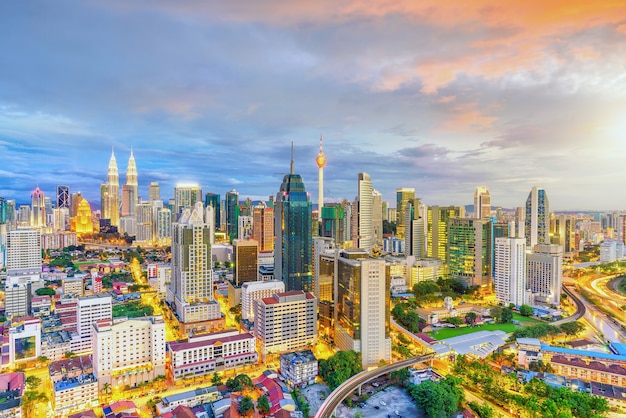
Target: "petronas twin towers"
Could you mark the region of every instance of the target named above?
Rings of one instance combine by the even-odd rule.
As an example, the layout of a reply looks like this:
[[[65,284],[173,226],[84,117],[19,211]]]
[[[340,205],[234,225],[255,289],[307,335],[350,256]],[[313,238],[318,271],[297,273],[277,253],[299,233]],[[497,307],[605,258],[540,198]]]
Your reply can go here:
[[[134,215],[135,210],[138,200],[138,178],[136,165],[132,149],[131,150],[126,173],[126,183],[122,188],[121,209],[120,205],[119,173],[115,156],[113,149],[110,159],[107,174],[107,182],[101,185],[101,206],[103,219],[109,219],[111,226],[119,226],[120,222],[120,208],[123,216]]]

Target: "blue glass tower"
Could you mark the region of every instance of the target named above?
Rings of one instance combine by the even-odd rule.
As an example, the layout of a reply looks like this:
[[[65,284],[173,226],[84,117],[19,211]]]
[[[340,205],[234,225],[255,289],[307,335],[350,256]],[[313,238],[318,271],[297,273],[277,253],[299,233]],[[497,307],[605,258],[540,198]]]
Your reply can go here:
[[[214,211],[214,221],[215,229],[221,229],[221,215],[220,217],[221,206],[220,195],[213,193],[206,193],[205,198],[205,207],[209,207],[209,206],[213,207]]]
[[[296,290],[313,292],[312,257],[312,204],[310,196],[306,191],[301,175],[294,173],[293,148],[292,143],[292,151],[291,170],[289,174],[285,175],[275,202],[275,278],[284,282],[287,291]]]

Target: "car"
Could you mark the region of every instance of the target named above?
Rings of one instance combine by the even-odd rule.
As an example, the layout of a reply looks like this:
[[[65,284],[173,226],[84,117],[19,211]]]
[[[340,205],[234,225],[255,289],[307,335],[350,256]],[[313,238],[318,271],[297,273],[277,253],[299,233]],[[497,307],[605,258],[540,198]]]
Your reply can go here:
[[[373,385],[372,386],[377,388],[378,387],[381,385],[377,382],[375,382],[371,384]]]
[[[400,412],[398,411],[400,410],[395,410],[395,414],[399,417],[401,416]]]
[[[372,392],[371,390],[367,392],[368,395],[372,395],[373,394],[373,390]]]
[[[380,403],[382,406],[386,406],[387,405],[385,401],[380,401]]]
[[[366,406],[366,404],[364,403],[360,403],[359,406],[361,408],[365,408]]]
[[[381,408],[377,405],[375,405],[374,408],[378,410]]]

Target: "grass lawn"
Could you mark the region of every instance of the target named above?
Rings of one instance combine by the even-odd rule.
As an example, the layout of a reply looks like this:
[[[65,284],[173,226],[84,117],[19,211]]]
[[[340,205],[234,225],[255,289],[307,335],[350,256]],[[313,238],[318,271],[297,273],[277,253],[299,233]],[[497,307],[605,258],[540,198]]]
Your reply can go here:
[[[433,338],[440,340],[458,336],[460,335],[464,335],[484,330],[492,331],[497,330],[501,330],[507,333],[513,332],[518,326],[511,324],[484,324],[479,326],[459,328],[446,328],[436,331],[427,333]]]
[[[541,322],[546,322],[530,317],[525,317],[515,312],[513,314],[513,319],[519,321],[522,325],[527,326],[534,325]]]

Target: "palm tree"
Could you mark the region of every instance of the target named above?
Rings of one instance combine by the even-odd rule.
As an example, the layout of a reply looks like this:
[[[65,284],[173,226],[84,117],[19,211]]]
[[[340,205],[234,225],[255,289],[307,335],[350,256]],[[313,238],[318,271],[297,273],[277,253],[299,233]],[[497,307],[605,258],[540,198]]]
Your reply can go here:
[[[108,383],[104,383],[102,388],[101,393],[104,393],[105,397],[105,401],[106,400],[108,396],[106,395],[111,395],[112,389],[111,385]]]

